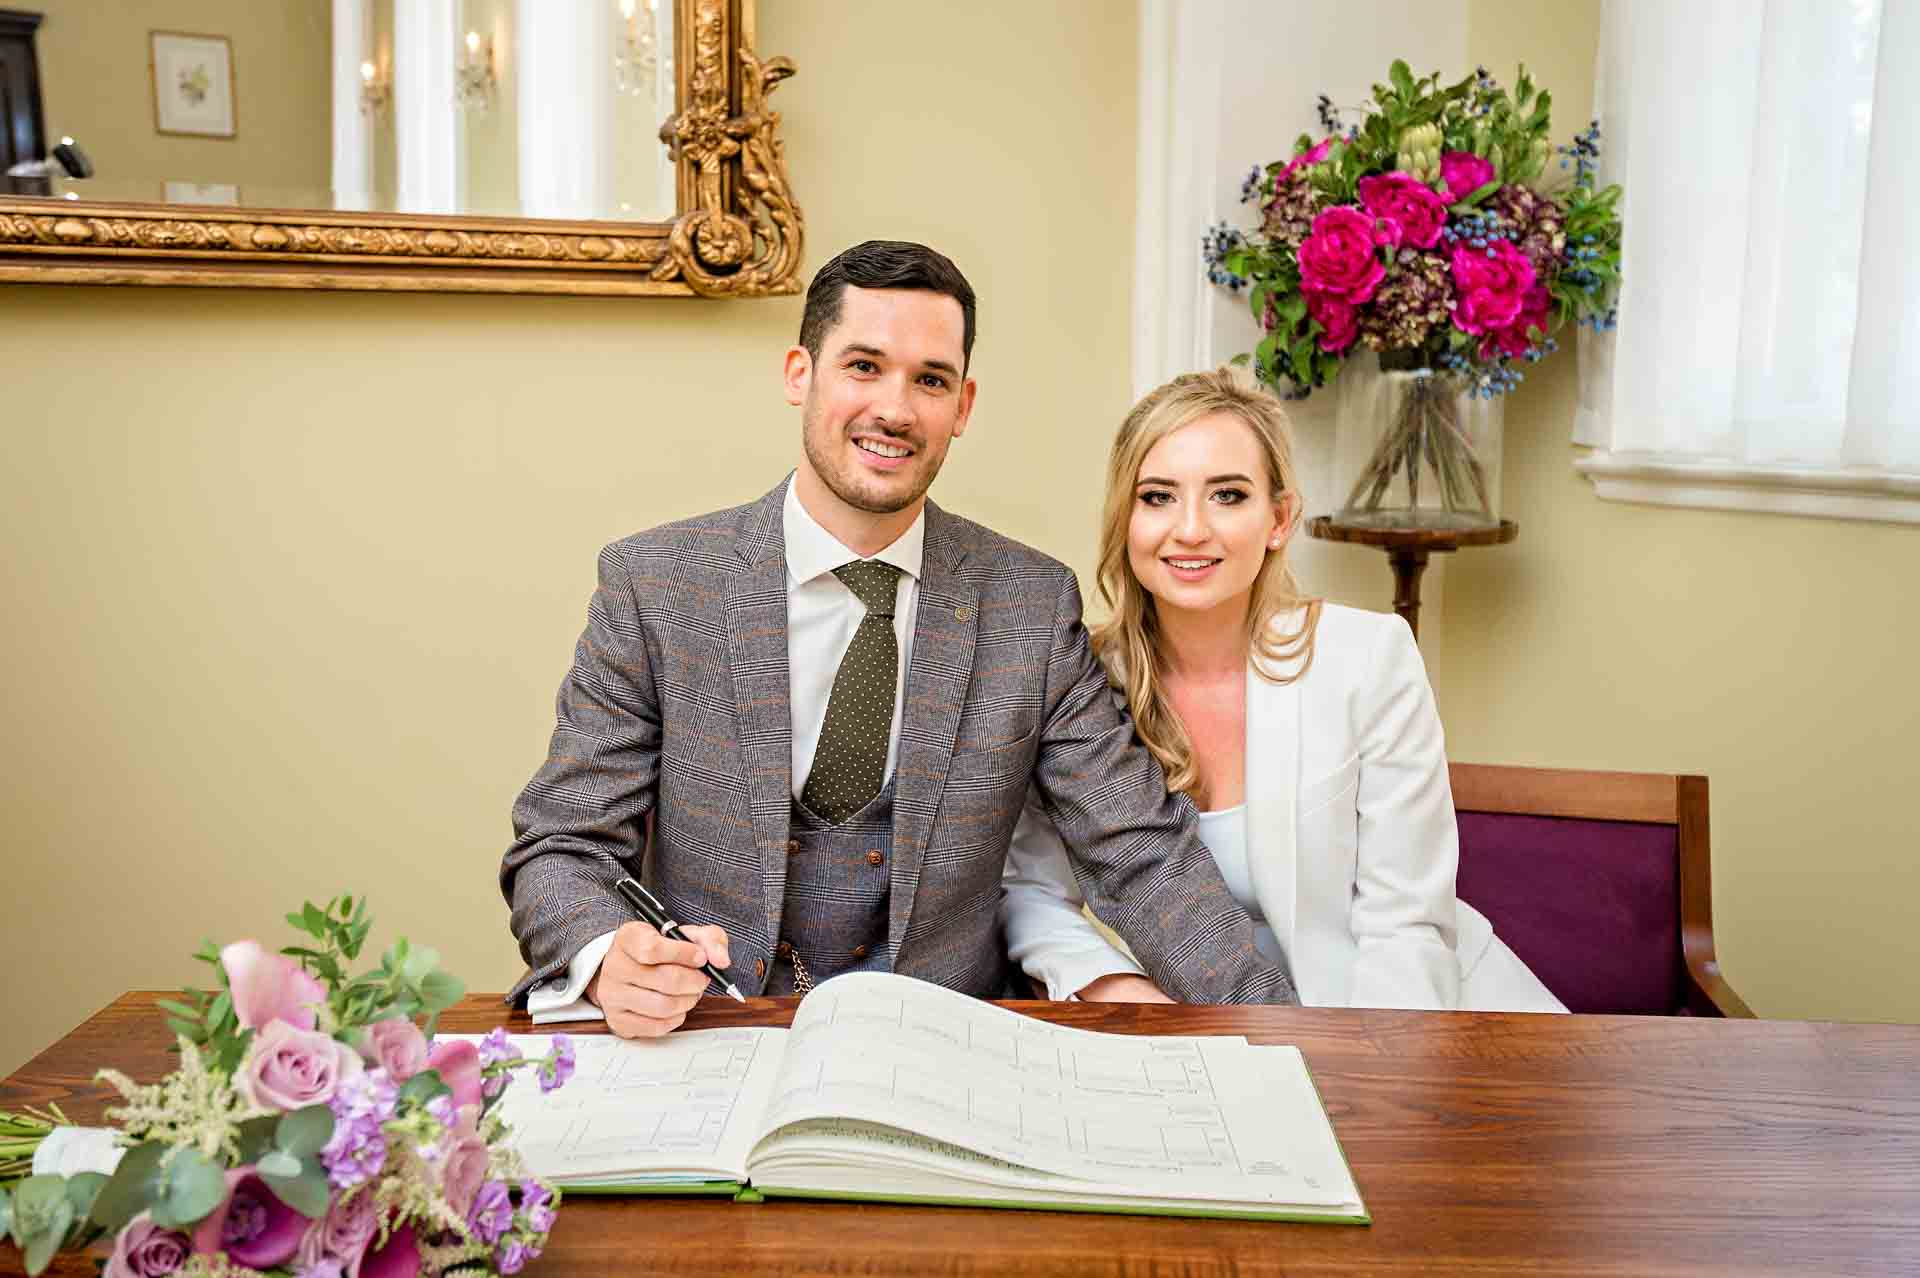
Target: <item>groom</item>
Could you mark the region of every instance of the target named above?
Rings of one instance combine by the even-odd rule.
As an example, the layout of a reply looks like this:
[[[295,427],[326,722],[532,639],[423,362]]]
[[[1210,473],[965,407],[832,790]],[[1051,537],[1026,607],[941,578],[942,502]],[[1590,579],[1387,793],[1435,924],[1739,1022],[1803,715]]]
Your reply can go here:
[[[821,268],[808,289],[799,341],[784,357],[787,400],[802,410],[802,456],[791,478],[751,504],[644,531],[604,549],[586,628],[559,696],[549,756],[519,798],[500,878],[528,971],[509,995],[546,1019],[602,1015],[627,1037],[668,1033],[708,985],[699,963],[710,961],[750,995],[794,993],[847,970],[893,970],[989,998],[1005,992],[1010,968],[997,919],[1003,859],[1030,786],[1057,822],[1090,905],[1131,945],[1158,986],[1185,1002],[1296,1001],[1288,975],[1257,955],[1251,926],[1198,839],[1192,804],[1168,795],[1162,770],[1135,738],[1088,645],[1075,576],[1061,563],[930,504],[925,495],[973,408],[974,291],[949,259],[919,244],[870,241]],[[612,885],[642,874],[693,939],[676,942],[634,918]]]

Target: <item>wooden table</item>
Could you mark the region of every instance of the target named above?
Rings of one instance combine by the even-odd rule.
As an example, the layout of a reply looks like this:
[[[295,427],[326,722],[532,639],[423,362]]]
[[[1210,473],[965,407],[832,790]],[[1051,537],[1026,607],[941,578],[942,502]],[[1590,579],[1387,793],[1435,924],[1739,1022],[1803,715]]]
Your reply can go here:
[[[1730,1275],[1920,1274],[1920,1027],[1620,1017],[1014,1003],[1017,1010],[1085,1028],[1138,1033],[1244,1033],[1251,1041],[1298,1044],[1308,1060],[1375,1223],[1362,1227],[825,1203],[573,1198],[563,1208],[550,1250],[530,1275],[677,1274],[1415,1274],[1457,1272]],[[89,1080],[109,1063],[146,1082],[168,1069],[165,1029],[148,993],[121,997],[0,1085],[0,1109],[57,1100],[77,1122],[98,1121],[106,1092]],[[705,1001],[689,1028],[788,1022],[792,1000]],[[503,1022],[496,1001],[478,995],[442,1018],[447,1029],[477,1032]],[[56,1272],[93,1274],[72,1256]],[[518,1033],[533,1028],[518,1014],[504,1021]]]
[[[1420,602],[1420,581],[1433,553],[1452,553],[1463,547],[1506,544],[1517,538],[1517,523],[1502,519],[1496,527],[1473,529],[1397,529],[1339,523],[1336,516],[1322,516],[1308,520],[1308,534],[1315,539],[1369,545],[1386,551],[1395,579],[1394,611],[1406,621],[1417,639]]]

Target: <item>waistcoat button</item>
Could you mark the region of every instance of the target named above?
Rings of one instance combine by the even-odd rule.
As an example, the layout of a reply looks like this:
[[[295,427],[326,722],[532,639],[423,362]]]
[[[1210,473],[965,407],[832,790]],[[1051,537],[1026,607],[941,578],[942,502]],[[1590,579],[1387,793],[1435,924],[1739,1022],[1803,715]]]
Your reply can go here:
[[[786,850],[790,856],[799,853],[801,846],[799,840],[789,840],[786,845]]]
[[[778,942],[775,948],[775,955],[780,958],[787,958],[791,956],[792,952],[792,947],[789,942],[783,940]]]
[[[867,956],[869,951],[867,946],[863,944],[855,947],[851,953],[853,958],[857,960],[863,959]]]
[[[755,960],[754,971],[756,979],[764,979],[766,967],[765,960]]]
[[[882,852],[877,849],[871,849],[866,855],[866,859],[869,865],[877,867],[883,864],[885,858]]]

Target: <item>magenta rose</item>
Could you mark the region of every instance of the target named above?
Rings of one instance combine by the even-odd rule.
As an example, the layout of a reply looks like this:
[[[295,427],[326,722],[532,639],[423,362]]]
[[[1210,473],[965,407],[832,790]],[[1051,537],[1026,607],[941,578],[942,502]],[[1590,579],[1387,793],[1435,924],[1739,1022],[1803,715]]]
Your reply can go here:
[[[191,1245],[196,1254],[222,1252],[233,1262],[252,1269],[267,1269],[281,1264],[295,1255],[308,1226],[308,1219],[281,1201],[249,1165],[227,1171],[226,1179],[229,1192],[226,1201],[195,1227]]]
[[[117,1235],[112,1253],[103,1272],[103,1278],[157,1278],[175,1273],[185,1262],[191,1251],[190,1239],[183,1233],[155,1225],[144,1210],[134,1217]]]
[[[315,1007],[325,1001],[325,986],[288,957],[267,952],[255,941],[240,941],[226,946],[220,953],[220,961],[226,975],[236,1018],[242,1028],[256,1029],[278,1019],[300,1030],[312,1030],[316,1023]]]
[[[478,1047],[473,1042],[462,1040],[449,1040],[436,1043],[427,1055],[426,1067],[438,1071],[441,1080],[451,1089],[455,1106],[478,1105],[482,1102],[482,1069]]]
[[[1529,333],[1530,329],[1545,334],[1551,310],[1551,298],[1545,286],[1536,282],[1526,295],[1519,311],[1513,322],[1507,326],[1484,336],[1480,345],[1480,355],[1483,360],[1492,358],[1496,351],[1511,357],[1523,357],[1533,346],[1534,340]]]
[[[1290,160],[1284,167],[1276,180],[1276,187],[1294,174],[1297,170],[1317,164],[1324,160],[1335,138],[1328,137]]]
[[[1529,260],[1510,241],[1496,240],[1484,250],[1461,245],[1454,248],[1451,259],[1451,273],[1458,300],[1454,313],[1454,324],[1465,332],[1480,335],[1510,326],[1516,320],[1529,293],[1535,285],[1535,272]]]
[[[295,1029],[283,1021],[274,1020],[258,1031],[235,1077],[235,1086],[246,1099],[266,1109],[289,1111],[329,1101],[342,1081],[363,1071],[364,1065],[355,1051],[325,1034]]]
[[[394,1082],[403,1083],[426,1067],[428,1056],[428,1045],[419,1028],[407,1017],[393,1017],[375,1023],[368,1028],[362,1052],[373,1066],[385,1069]]]
[[[1495,178],[1494,169],[1490,161],[1471,152],[1447,151],[1442,154],[1440,164],[1443,193],[1448,204],[1458,202]]]
[[[1336,353],[1349,347],[1357,335],[1358,312],[1354,305],[1332,294],[1306,293],[1308,315],[1322,325],[1325,331],[1318,337],[1318,345],[1323,352]]]
[[[1355,206],[1336,206],[1322,211],[1314,220],[1309,237],[1301,245],[1299,260],[1303,289],[1310,292],[1330,293],[1356,304],[1370,300],[1386,272],[1377,252],[1381,239],[1371,216]]]
[[[1360,179],[1356,187],[1362,207],[1386,225],[1391,245],[1431,248],[1438,243],[1446,214],[1446,204],[1424,183],[1404,172],[1393,172]]]
[[[413,1278],[421,1272],[421,1258],[412,1225],[402,1225],[392,1230],[385,1241],[369,1249],[362,1260],[359,1270],[359,1278]]]

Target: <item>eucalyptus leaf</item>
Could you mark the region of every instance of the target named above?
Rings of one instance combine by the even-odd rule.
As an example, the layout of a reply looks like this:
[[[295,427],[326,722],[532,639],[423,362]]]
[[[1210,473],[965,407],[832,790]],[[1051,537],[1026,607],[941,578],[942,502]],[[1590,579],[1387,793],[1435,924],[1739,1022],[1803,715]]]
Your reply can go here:
[[[282,1149],[273,1149],[264,1154],[257,1160],[256,1169],[263,1177],[274,1176],[289,1178],[298,1176],[301,1168],[300,1158]]]
[[[279,1120],[274,1116],[269,1115],[247,1120],[238,1125],[238,1147],[237,1166],[257,1162],[261,1155],[274,1147],[275,1136]]]
[[[44,1270],[64,1239],[73,1218],[73,1211],[63,1176],[42,1174],[31,1176],[17,1184],[14,1188],[10,1229],[12,1238],[25,1254],[25,1266],[29,1274],[37,1274]]]
[[[421,946],[410,950],[401,968],[404,983],[413,986],[419,986],[439,965],[439,954],[431,947]]]
[[[433,970],[419,983],[423,999],[430,1009],[436,1011],[443,1010],[458,1002],[465,992],[464,982],[444,970]]]
[[[75,1215],[82,1218],[89,1217],[93,1205],[109,1178],[105,1174],[90,1171],[78,1173],[67,1178],[66,1185],[67,1197]]]
[[[58,1199],[45,1223],[22,1241],[26,1273],[36,1276],[45,1270],[62,1243],[73,1218],[71,1206],[63,1196]]]
[[[326,1213],[329,1202],[329,1186],[326,1171],[315,1158],[300,1161],[295,1175],[282,1175],[277,1171],[269,1171],[265,1161],[258,1168],[261,1179],[284,1204],[310,1219],[318,1219]]]
[[[194,1149],[188,1148],[175,1151],[163,1170],[158,1197],[150,1209],[152,1221],[163,1228],[183,1229],[205,1218],[223,1202],[226,1196],[226,1179],[222,1168]]]
[[[159,1194],[162,1161],[167,1147],[162,1143],[150,1141],[130,1149],[94,1200],[89,1214],[95,1222],[111,1232],[118,1232],[141,1211],[148,1209]]]
[[[327,1144],[333,1133],[334,1117],[326,1104],[317,1104],[287,1113],[280,1118],[275,1137],[275,1143],[278,1149],[298,1158],[317,1153]]]
[[[10,1233],[12,1211],[11,1204],[11,1195],[4,1186],[0,1186],[0,1237],[4,1237]]]

